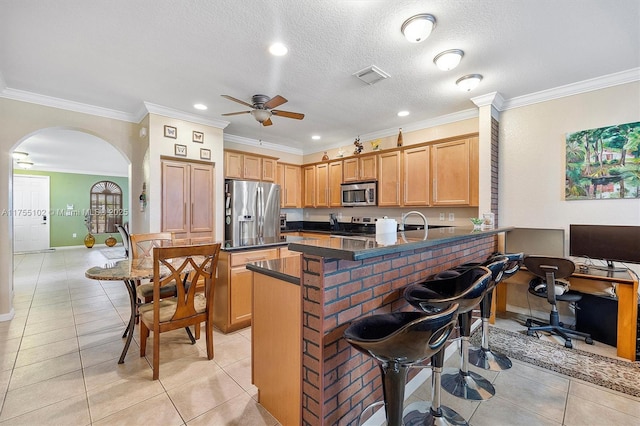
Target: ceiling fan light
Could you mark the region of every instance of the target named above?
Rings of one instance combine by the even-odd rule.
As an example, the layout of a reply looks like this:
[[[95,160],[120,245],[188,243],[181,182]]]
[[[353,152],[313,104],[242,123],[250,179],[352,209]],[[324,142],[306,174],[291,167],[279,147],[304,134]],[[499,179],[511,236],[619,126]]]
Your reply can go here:
[[[456,83],[461,90],[466,91],[470,91],[477,87],[482,79],[482,75],[478,74],[470,74],[462,77],[457,80]]]
[[[13,158],[17,160],[22,160],[27,158],[28,157],[28,153],[25,152],[15,151],[12,154]]]
[[[411,17],[402,24],[401,31],[408,41],[414,43],[419,43],[428,37],[431,33],[436,24],[436,20],[434,16],[429,14],[419,14]]]
[[[447,50],[440,53],[434,58],[434,62],[438,68],[444,71],[452,70],[458,66],[461,60],[464,55],[464,51],[457,49],[453,49],[451,50]]]
[[[270,118],[272,114],[271,111],[263,109],[255,109],[251,111],[251,113],[256,120],[261,123]]]
[[[34,164],[33,162],[25,160],[20,160],[16,162],[21,168],[26,169],[30,169]]]

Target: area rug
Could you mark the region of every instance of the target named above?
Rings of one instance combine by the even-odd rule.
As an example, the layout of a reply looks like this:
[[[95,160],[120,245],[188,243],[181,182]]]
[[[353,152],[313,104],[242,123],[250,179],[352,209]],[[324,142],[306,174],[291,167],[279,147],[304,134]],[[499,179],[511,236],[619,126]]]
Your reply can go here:
[[[125,258],[125,254],[124,247],[121,245],[117,245],[113,247],[104,248],[100,249],[100,253],[104,256],[109,259],[123,259]]]
[[[575,378],[630,395],[640,397],[640,364],[636,362],[630,362],[618,360],[576,349],[568,349],[561,345],[539,339],[534,336],[527,336],[525,332],[519,333],[501,329],[491,326],[490,331],[490,347],[496,351],[518,360],[538,366]],[[471,339],[471,345],[480,346],[481,333],[476,330]]]

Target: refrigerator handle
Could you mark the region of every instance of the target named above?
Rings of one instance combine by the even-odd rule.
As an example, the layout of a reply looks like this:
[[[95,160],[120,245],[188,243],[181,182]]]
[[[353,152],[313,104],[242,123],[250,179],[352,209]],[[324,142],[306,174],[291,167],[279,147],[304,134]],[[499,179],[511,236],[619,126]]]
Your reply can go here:
[[[263,188],[259,186],[258,189],[258,194],[257,199],[258,203],[257,210],[257,219],[258,237],[263,239],[264,235],[263,225],[264,223],[264,205]]]

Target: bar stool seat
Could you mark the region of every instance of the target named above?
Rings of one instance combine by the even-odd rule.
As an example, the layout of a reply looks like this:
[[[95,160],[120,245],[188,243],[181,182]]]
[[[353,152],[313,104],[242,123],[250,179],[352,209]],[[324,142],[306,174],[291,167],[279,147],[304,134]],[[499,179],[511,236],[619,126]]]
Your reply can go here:
[[[452,303],[439,312],[429,315],[419,312],[400,312],[370,316],[354,321],[344,332],[344,338],[357,350],[379,361],[383,380],[383,392],[388,426],[402,426],[402,413],[407,373],[410,367],[422,362],[440,350],[446,342],[455,325],[458,304]]]
[[[470,312],[482,298],[491,277],[491,273],[486,267],[478,266],[462,272],[454,272],[450,278],[429,280],[424,282],[407,286],[404,292],[404,297],[411,305],[426,312],[437,312],[452,303],[459,303],[458,314],[459,320],[466,318],[466,315],[460,315],[460,312]],[[410,405],[405,409],[403,418],[406,425],[466,425],[464,418],[450,408],[441,405],[441,388],[442,370],[444,362],[444,348],[431,357],[432,373],[432,400],[430,404],[426,402],[417,402]],[[495,392],[490,382],[486,381],[487,392]]]

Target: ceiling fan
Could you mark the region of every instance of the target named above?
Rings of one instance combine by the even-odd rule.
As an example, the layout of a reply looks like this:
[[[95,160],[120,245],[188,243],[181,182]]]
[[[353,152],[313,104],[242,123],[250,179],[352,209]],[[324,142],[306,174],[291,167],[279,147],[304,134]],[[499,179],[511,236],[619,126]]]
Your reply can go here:
[[[252,96],[251,100],[252,104],[243,101],[227,95],[220,95],[223,97],[251,108],[253,110],[221,114],[224,116],[236,115],[249,113],[260,123],[264,126],[268,126],[272,125],[271,116],[278,116],[300,120],[304,119],[304,114],[293,112],[272,109],[287,102],[288,100],[279,95],[272,98],[265,95],[257,94]]]

